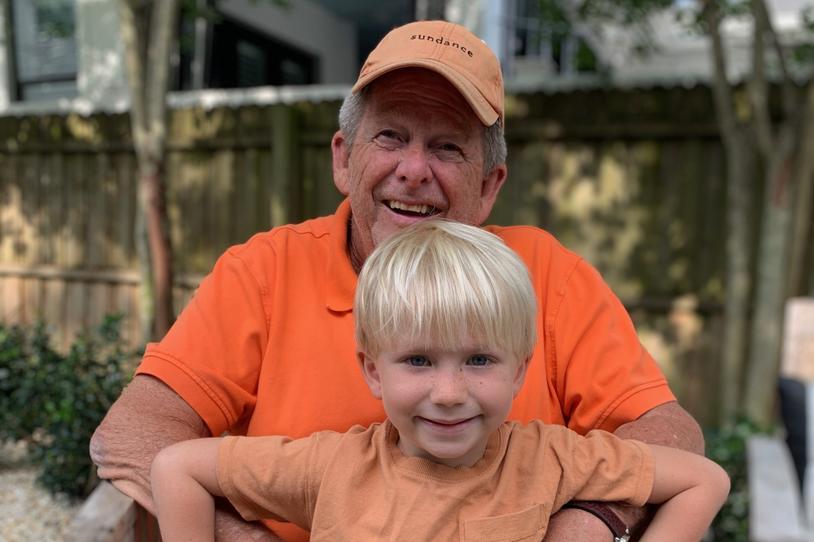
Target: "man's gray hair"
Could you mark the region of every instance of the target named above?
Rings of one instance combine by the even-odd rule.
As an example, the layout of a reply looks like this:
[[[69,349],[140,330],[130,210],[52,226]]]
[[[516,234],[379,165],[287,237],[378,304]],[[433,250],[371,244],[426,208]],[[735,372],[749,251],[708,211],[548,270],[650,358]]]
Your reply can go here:
[[[339,113],[339,126],[345,136],[349,153],[352,147],[370,95],[369,86],[356,93],[349,94],[344,100]],[[484,175],[489,174],[495,167],[506,162],[507,148],[502,124],[499,120],[491,126],[484,128],[483,134],[484,164]]]

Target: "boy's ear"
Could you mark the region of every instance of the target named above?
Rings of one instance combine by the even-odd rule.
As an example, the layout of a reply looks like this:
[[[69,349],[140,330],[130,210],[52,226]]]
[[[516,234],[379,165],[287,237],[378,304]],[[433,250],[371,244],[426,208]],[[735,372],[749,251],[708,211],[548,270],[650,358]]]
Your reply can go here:
[[[513,387],[513,397],[516,397],[521,389],[526,377],[528,366],[531,358],[527,358],[519,364],[514,378]]]
[[[380,376],[376,367],[375,360],[364,352],[359,351],[357,354],[365,380],[373,396],[378,399],[382,399]]]

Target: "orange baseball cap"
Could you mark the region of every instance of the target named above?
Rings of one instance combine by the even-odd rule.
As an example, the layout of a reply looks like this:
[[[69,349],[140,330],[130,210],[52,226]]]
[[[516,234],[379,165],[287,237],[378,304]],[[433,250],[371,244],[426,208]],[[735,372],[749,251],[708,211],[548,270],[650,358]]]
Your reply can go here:
[[[463,26],[444,21],[417,21],[394,29],[385,36],[367,58],[351,91],[357,92],[382,75],[400,68],[415,67],[430,69],[444,76],[465,98],[483,124],[489,126],[504,118],[504,92],[502,75],[498,59],[485,43]]]

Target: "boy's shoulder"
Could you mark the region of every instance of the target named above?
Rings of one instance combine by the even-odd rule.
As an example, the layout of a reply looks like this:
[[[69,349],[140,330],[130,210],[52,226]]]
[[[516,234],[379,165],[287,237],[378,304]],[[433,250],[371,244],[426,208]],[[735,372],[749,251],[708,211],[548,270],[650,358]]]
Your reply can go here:
[[[546,423],[536,419],[526,423],[515,421],[506,421],[501,428],[505,435],[505,439],[514,447],[533,447],[539,451],[541,448],[553,450],[559,454],[568,455],[580,446],[597,447],[639,447],[641,442],[623,439],[609,432],[599,429],[594,429],[583,435],[563,425]]]

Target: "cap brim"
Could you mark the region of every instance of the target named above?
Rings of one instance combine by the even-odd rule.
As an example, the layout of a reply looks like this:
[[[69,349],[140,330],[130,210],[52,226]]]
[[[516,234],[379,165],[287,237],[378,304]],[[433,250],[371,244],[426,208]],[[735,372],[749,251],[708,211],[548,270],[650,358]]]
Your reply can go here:
[[[482,124],[488,127],[497,122],[499,115],[493,107],[467,78],[446,64],[430,59],[415,59],[398,61],[377,67],[359,78],[352,88],[352,92],[357,92],[378,78],[385,74],[398,69],[412,67],[425,68],[436,72],[445,77],[449,82],[453,84],[470,105]]]

